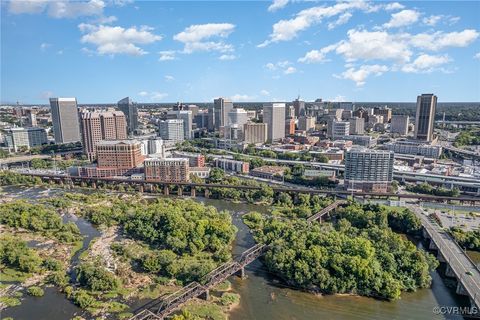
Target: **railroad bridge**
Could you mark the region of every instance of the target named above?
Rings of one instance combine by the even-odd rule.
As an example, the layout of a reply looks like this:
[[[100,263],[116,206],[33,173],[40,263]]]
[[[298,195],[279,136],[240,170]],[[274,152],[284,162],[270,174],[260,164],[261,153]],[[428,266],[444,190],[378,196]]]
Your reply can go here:
[[[196,282],[192,282],[178,291],[170,295],[163,299],[159,299],[155,300],[141,308],[130,320],[145,320],[162,319],[170,314],[189,300],[198,297],[208,299],[209,295],[209,290],[225,280],[232,275],[237,274],[244,279],[245,275],[245,267],[264,254],[269,247],[264,244],[257,244],[242,253],[239,257],[220,266],[209,273],[201,281],[203,284]],[[321,221],[323,217],[347,202],[342,200],[338,200],[306,219],[308,222]]]

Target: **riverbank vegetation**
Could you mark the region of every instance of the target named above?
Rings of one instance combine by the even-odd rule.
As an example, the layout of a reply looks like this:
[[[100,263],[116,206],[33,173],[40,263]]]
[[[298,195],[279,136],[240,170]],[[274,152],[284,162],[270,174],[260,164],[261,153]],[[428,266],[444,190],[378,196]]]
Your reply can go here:
[[[415,247],[415,245],[394,231],[416,234],[420,231],[420,221],[409,211],[392,211],[377,205],[364,205],[352,203],[345,208],[339,210],[336,218],[333,222],[320,224],[316,223],[309,224],[303,220],[287,220],[274,217],[262,217],[256,214],[248,214],[244,216],[245,222],[251,227],[258,242],[269,244],[269,248],[265,256],[265,262],[268,269],[278,275],[291,285],[307,290],[329,294],[348,293],[391,300],[398,299],[403,291],[413,291],[419,288],[429,287],[431,283],[430,271],[436,268],[438,263],[433,256]]]
[[[434,187],[431,185],[427,183],[420,183],[422,184],[408,185],[406,186],[406,190],[410,192],[416,193],[427,194],[438,196],[444,196],[457,197],[461,194],[458,188],[448,189],[441,187]]]
[[[480,252],[480,230],[476,230],[466,231],[458,227],[451,227],[450,229],[450,233],[458,244],[462,247],[471,250]]]

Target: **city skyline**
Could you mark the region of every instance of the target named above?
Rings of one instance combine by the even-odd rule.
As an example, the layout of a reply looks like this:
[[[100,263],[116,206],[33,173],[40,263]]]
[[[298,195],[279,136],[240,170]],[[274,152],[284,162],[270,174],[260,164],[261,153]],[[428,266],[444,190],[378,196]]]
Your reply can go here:
[[[48,104],[48,98],[73,96],[81,103],[112,103],[121,97],[130,96],[135,101],[146,103],[180,101],[212,102],[219,95],[237,102],[252,101],[291,101],[299,94],[306,102],[321,98],[325,100],[414,102],[414,97],[424,91],[438,94],[439,102],[480,101],[480,64],[479,23],[475,19],[480,6],[479,2],[370,2],[366,1],[342,2],[215,2],[215,7],[206,2],[147,2],[90,0],[86,2],[11,1],[2,3],[2,48],[1,103]]]

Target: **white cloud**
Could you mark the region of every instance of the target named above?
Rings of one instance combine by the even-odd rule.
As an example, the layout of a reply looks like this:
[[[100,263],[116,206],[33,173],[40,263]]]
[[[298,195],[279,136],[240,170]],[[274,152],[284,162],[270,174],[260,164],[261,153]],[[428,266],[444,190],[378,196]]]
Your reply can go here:
[[[116,16],[101,16],[103,17],[99,17],[95,22],[99,24],[110,24],[117,21],[118,20]]]
[[[405,8],[404,5],[401,4],[397,2],[393,2],[395,3],[390,3],[385,6],[385,10],[388,11],[399,10]]]
[[[184,44],[184,48],[183,52],[188,54],[197,51],[210,51],[229,52],[233,51],[233,46],[224,42],[223,40],[211,41],[207,41],[213,38],[227,38],[230,33],[234,31],[235,25],[228,23],[207,23],[209,24],[196,25],[192,25],[188,27],[183,31],[175,35],[173,39],[181,42]]]
[[[275,64],[271,63],[267,63],[265,66],[266,68],[272,71],[276,70],[276,68],[277,68]]]
[[[51,48],[51,44],[47,43],[41,43],[40,47],[41,51],[46,51],[50,46]]]
[[[9,12],[15,14],[35,14],[43,12],[48,4],[48,0],[32,0],[28,1],[18,0],[13,0],[9,2]]]
[[[341,41],[336,48],[336,52],[343,55],[347,61],[354,61],[359,59],[368,60],[372,60],[376,59],[381,60],[394,60],[406,62],[410,60],[412,53],[405,41],[400,41],[394,36],[385,31],[375,31],[371,32],[362,30],[354,30],[352,29],[347,32],[349,39]]]
[[[273,0],[272,4],[268,7],[268,11],[271,12],[273,12],[280,9],[284,8],[289,2],[289,0]]]
[[[146,91],[142,91],[138,93],[138,95],[144,97],[148,95],[148,92]]]
[[[297,69],[294,67],[291,66],[289,67],[284,70],[284,74],[292,74],[297,72]]]
[[[339,78],[351,80],[355,82],[358,87],[363,86],[365,83],[367,78],[371,75],[377,76],[381,75],[389,70],[388,66],[382,65],[362,65],[357,69],[353,68],[349,68],[340,75],[333,75]]]
[[[270,94],[270,92],[264,89],[260,91],[260,94],[264,96],[269,96]]]
[[[138,28],[134,26],[127,29],[119,26],[110,26],[100,25],[80,24],[79,27],[80,31],[86,33],[81,39],[81,43],[89,43],[97,46],[96,50],[98,54],[103,55],[107,54],[114,55],[114,54],[143,55],[148,53],[136,45],[149,44],[161,40],[162,37],[151,32],[153,29],[147,26],[142,26]]]
[[[176,52],[172,50],[169,50],[165,51],[160,51],[159,54],[160,54],[159,61],[164,61],[175,60],[175,54]]]
[[[479,59],[480,61],[480,52],[479,52],[475,54],[474,57],[475,59]]]
[[[410,25],[419,20],[420,14],[419,12],[414,10],[406,9],[391,15],[391,20],[383,25],[384,27],[389,28],[403,27],[404,26]]]
[[[164,77],[165,81],[170,82],[176,79],[172,76],[170,75],[165,75]]]
[[[157,92],[151,92],[150,95],[150,100],[155,101],[160,101],[167,97],[168,95],[167,93]]]
[[[436,51],[449,47],[466,47],[479,37],[479,32],[475,30],[471,29],[466,29],[459,32],[453,32],[447,33],[441,32],[429,33],[431,34],[424,33],[413,35],[408,35],[408,37],[412,46],[422,49]]]
[[[422,54],[416,58],[412,63],[404,65],[402,68],[402,72],[413,73],[426,73],[431,72],[435,70],[441,65],[448,63],[451,59],[446,55],[434,55]]]
[[[342,25],[347,23],[353,15],[351,13],[347,12],[343,14],[334,22],[332,22],[328,24],[328,30],[331,30],[338,26]]]
[[[232,96],[231,95],[230,99],[235,102],[247,101],[251,101],[255,99],[257,97],[255,96],[251,96],[244,94],[236,94]]]
[[[304,57],[298,59],[298,62],[307,63],[316,63],[323,62],[327,61],[326,56],[326,54],[336,49],[338,45],[334,44],[323,48],[319,50],[312,50],[306,53]]]
[[[439,22],[440,22],[443,17],[444,19],[444,16],[442,15],[432,15],[428,17],[425,17],[422,19],[423,23],[430,26],[434,26]]]
[[[274,24],[272,33],[269,35],[269,39],[258,45],[258,47],[264,47],[271,43],[291,40],[297,37],[298,33],[307,29],[319,23],[325,18],[330,18],[355,9],[366,11],[372,10],[372,6],[364,1],[351,1],[349,2],[340,2],[330,6],[318,6],[303,10],[297,13],[294,18],[287,20],[281,20]]]
[[[221,55],[219,58],[219,60],[235,60],[236,58],[236,56],[231,54],[223,54],[225,55]]]

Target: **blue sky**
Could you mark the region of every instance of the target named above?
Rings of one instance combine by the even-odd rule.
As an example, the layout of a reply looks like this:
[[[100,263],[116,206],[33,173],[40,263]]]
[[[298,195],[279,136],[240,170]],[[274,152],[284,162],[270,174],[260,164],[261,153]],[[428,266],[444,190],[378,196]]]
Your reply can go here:
[[[357,101],[414,101],[418,93],[436,93],[440,101],[480,101],[480,1],[414,1],[400,2],[358,1],[341,2],[293,1],[217,1],[213,2],[104,0],[66,1],[35,0],[31,1],[1,1],[1,102],[47,103],[49,96],[75,96],[80,103],[113,103],[127,95],[141,102],[209,101],[218,96],[230,97],[235,101],[290,101],[298,95],[309,101],[315,99]]]

